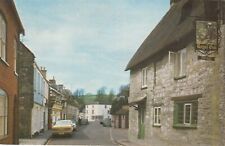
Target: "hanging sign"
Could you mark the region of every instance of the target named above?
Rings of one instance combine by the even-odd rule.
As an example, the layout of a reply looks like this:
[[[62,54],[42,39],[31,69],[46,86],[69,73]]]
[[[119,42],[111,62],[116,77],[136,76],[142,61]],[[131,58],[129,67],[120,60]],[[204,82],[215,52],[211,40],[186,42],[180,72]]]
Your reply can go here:
[[[218,27],[217,22],[213,21],[196,21],[196,49],[199,53],[200,58],[199,56],[198,58],[200,59],[207,60],[214,60],[214,54],[217,52],[218,48]]]

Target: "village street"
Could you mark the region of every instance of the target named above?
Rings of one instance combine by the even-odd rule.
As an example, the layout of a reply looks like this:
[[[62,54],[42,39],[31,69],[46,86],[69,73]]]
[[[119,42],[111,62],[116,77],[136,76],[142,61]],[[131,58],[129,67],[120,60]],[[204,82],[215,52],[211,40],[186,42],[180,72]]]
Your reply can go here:
[[[71,137],[69,136],[57,136],[53,137],[48,141],[47,145],[119,145],[116,143],[116,139],[127,139],[127,130],[119,130],[113,129],[109,127],[104,127],[97,121],[95,122],[91,122],[87,125],[82,125],[77,132],[76,130]]]

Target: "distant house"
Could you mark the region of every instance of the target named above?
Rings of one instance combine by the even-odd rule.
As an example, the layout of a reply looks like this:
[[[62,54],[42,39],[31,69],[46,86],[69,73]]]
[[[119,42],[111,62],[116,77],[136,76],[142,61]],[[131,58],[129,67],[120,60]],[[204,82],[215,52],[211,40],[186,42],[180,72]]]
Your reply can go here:
[[[16,60],[17,56],[17,50],[19,45],[20,39],[20,34],[24,34],[24,29],[21,22],[14,3],[13,0],[0,0],[0,144],[18,144],[18,90],[17,81],[18,83],[17,64]]]
[[[102,120],[106,118],[112,119],[111,118],[110,112],[111,106],[112,105],[102,104],[95,103],[91,104],[85,105],[85,118],[89,120],[87,121],[97,121]]]
[[[47,129],[48,119],[48,109],[47,104],[49,93],[49,87],[48,82],[46,78],[46,72],[45,68],[41,68],[36,64],[34,55],[22,42],[18,50],[18,59],[19,91],[19,136],[22,138],[29,138],[33,136],[35,134]]]
[[[224,7],[224,1],[210,0],[171,0],[171,6],[169,10],[159,23],[145,40],[131,59],[127,66],[126,70],[130,70],[129,123],[129,140],[147,146],[151,145],[164,146],[197,146],[201,145],[208,146],[225,146],[225,89],[225,47],[224,42],[225,42]],[[202,39],[208,30],[215,28],[221,30],[221,34],[215,30],[210,32],[202,42],[202,44],[197,44],[197,39]],[[207,26],[198,28],[197,25],[200,22]],[[196,35],[197,31],[202,31],[202,35],[198,37]],[[215,37],[216,41],[212,42],[210,37]],[[217,41],[222,43],[216,45]],[[218,36],[212,35],[215,32]],[[197,48],[198,45],[203,48]]]

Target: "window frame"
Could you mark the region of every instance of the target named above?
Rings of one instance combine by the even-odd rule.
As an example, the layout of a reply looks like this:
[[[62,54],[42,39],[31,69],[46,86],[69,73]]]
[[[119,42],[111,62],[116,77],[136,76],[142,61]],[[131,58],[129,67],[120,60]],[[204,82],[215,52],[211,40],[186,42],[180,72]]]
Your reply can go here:
[[[198,124],[198,100],[196,99],[192,99],[194,100],[188,100],[174,101],[174,108],[173,123],[173,127],[176,128],[192,128],[196,129]],[[189,106],[190,104],[190,115],[189,119],[190,123],[187,123],[186,120],[187,116],[186,110],[185,112],[187,106]],[[194,108],[194,104],[196,104],[196,108]],[[180,120],[182,121],[179,121]]]
[[[0,132],[0,139],[1,139],[8,136],[8,97],[5,91],[1,89],[0,90],[0,94],[1,92],[0,97],[1,98],[3,98],[3,103],[4,101],[3,106],[4,109],[3,110],[3,115],[1,116],[0,117],[4,119],[2,119],[3,121],[3,134],[2,136]]]
[[[7,22],[5,18],[5,17],[1,11],[0,12],[0,28],[1,28],[0,30],[2,30],[0,33],[0,60],[2,60],[8,67],[9,65],[7,62]],[[4,49],[3,50],[2,45],[4,45]],[[3,33],[4,31],[4,35],[3,37]]]
[[[147,88],[147,67],[143,67],[145,68],[142,68],[141,73],[141,88],[144,89],[142,88]]]
[[[161,113],[162,109],[161,111],[161,106],[157,106],[153,107],[153,126],[161,126]]]
[[[17,70],[17,55],[18,45],[19,45],[16,37],[15,36],[13,44],[14,52],[14,57],[13,55],[14,63],[14,69],[15,75],[17,75],[18,77]]]
[[[185,125],[191,125],[192,117],[192,103],[185,103],[184,106],[184,116],[183,114],[184,118],[184,121],[183,121]],[[187,108],[185,107],[190,106],[190,110],[189,119],[189,123],[186,123],[186,117],[187,119],[186,115],[187,116],[186,110]]]
[[[174,67],[174,79],[181,79],[186,77],[187,73],[187,48],[184,48],[180,50],[176,52],[175,51]]]

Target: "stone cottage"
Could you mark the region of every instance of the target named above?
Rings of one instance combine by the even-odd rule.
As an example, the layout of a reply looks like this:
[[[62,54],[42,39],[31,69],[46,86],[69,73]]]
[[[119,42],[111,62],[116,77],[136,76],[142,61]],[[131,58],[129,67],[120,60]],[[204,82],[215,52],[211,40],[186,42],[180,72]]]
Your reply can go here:
[[[169,10],[159,23],[144,41],[127,65],[126,70],[130,70],[129,125],[129,140],[135,142],[148,146],[198,146],[202,145],[207,146],[225,146],[225,68],[225,48],[224,1],[210,0],[171,0],[171,6]],[[199,45],[197,40],[202,38],[206,33],[204,29],[198,26],[201,22],[205,23],[207,30],[214,30],[205,37],[208,37]],[[204,31],[200,37],[196,35],[198,31]],[[216,33],[216,41],[210,41],[214,37],[213,33]],[[212,29],[215,23],[216,30]]]
[[[18,80],[16,56],[17,49],[19,45],[20,39],[20,35],[24,33],[24,29],[18,14],[13,0],[0,0],[0,144],[18,144],[18,138],[17,134],[18,124],[18,88],[17,84]]]
[[[49,88],[48,81],[46,78],[46,72],[45,68],[39,67],[35,61],[35,57],[33,53],[22,43],[20,43],[20,47],[18,49],[18,70],[19,80],[18,82],[19,90],[19,136],[22,138],[30,138],[34,135],[44,130],[47,130],[48,124],[48,108],[47,104],[49,93]]]

